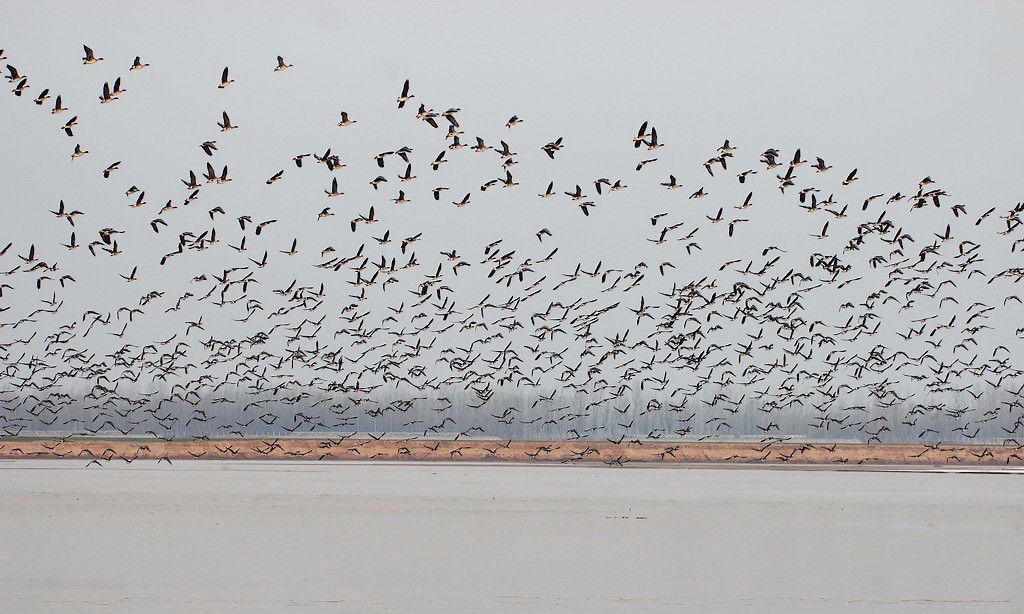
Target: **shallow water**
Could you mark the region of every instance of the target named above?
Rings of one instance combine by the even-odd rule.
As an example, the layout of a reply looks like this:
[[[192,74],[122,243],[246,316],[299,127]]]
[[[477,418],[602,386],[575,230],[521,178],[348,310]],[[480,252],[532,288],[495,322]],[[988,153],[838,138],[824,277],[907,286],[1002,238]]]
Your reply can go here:
[[[248,611],[492,612],[821,611],[1021,612],[1024,608],[1024,589],[1016,576],[1017,547],[1024,542],[1024,475],[685,468],[610,469],[603,467],[437,464],[175,462],[173,467],[146,462],[86,469],[81,461],[0,461],[0,611],[226,611],[242,605]]]

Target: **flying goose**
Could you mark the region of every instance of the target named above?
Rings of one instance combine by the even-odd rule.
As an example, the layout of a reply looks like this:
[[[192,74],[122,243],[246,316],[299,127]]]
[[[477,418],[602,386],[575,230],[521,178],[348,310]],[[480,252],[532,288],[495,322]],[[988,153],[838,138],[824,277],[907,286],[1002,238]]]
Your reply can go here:
[[[104,60],[101,56],[100,58],[95,57],[93,50],[89,46],[83,45],[85,56],[83,59],[83,65],[93,64]]]
[[[108,82],[103,83],[102,93],[100,97],[99,97],[101,104],[106,104],[118,99],[116,95],[112,95]]]
[[[337,124],[339,127],[343,127],[351,125],[358,122],[355,120],[350,120],[348,112],[344,111],[340,112],[341,117],[341,121]]]
[[[229,117],[226,111],[222,111],[222,122],[218,122],[217,125],[221,128],[221,132],[224,132],[236,129],[239,126],[235,125],[232,125]]]
[[[286,64],[282,56],[278,55],[277,58],[277,65],[274,69],[275,73],[276,72],[282,71],[292,67],[292,64]]]
[[[639,148],[648,136],[647,131],[648,122],[644,121],[638,131],[637,136],[633,138],[633,144],[635,148]]]
[[[230,84],[234,82],[234,80],[229,78],[229,67],[225,66],[223,70],[220,82],[217,89],[223,89]]]
[[[328,197],[334,197],[339,196],[345,194],[338,190],[338,181],[337,177],[332,178],[332,182],[330,190],[324,190]]]
[[[433,171],[437,171],[442,163],[448,162],[445,159],[444,161],[445,151],[441,151],[437,156],[433,162],[431,163],[431,167]],[[410,167],[411,170],[411,164]]]
[[[22,78],[15,87],[11,91],[18,97],[22,96],[22,92],[29,89],[27,78]]]
[[[73,137],[73,127],[77,125],[78,116],[74,116],[68,120],[61,128],[69,137]]]
[[[669,189],[676,189],[682,187],[677,181],[674,175],[670,175],[668,181],[660,184],[660,185]]]
[[[818,173],[824,172],[832,168],[832,166],[826,164],[824,160],[820,157],[816,157],[816,164],[812,166]]]
[[[401,95],[396,99],[399,109],[403,108],[407,101],[414,97],[414,95],[410,94],[409,95],[410,83],[409,79],[406,79],[404,83]]]

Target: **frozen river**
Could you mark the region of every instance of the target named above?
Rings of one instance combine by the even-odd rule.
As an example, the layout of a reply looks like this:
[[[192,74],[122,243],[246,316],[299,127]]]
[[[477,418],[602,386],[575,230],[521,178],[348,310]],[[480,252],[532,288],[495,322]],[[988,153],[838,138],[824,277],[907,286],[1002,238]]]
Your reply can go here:
[[[228,611],[435,612],[836,612],[1023,612],[1024,596],[1019,564],[1024,538],[1024,478],[1022,474],[792,470],[674,467],[625,468],[505,465],[175,461],[173,467],[143,461],[86,469],[84,461],[0,461],[0,612],[224,612]]]

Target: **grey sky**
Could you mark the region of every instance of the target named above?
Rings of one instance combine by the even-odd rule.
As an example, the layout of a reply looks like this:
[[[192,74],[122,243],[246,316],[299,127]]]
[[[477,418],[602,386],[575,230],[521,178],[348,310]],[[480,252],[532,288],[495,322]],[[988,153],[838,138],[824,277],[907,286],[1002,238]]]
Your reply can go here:
[[[376,174],[370,155],[404,145],[414,146],[419,177],[413,210],[435,206],[423,201],[433,183],[450,185],[455,199],[497,173],[491,159],[472,167],[467,154],[432,177],[423,164],[444,147],[439,134],[397,110],[392,102],[405,78],[412,78],[415,100],[434,108],[460,107],[467,140],[505,138],[531,162],[514,168],[520,189],[473,196],[490,206],[471,206],[452,218],[466,232],[525,241],[543,226],[553,227],[554,243],[572,249],[574,239],[601,243],[603,251],[626,256],[635,242],[609,240],[618,226],[605,205],[594,219],[582,219],[577,208],[531,198],[551,178],[562,189],[603,176],[620,177],[635,188],[618,195],[621,215],[663,195],[649,185],[673,172],[684,185],[677,197],[710,182],[699,165],[728,137],[738,148],[736,164],[753,169],[757,153],[768,147],[822,156],[840,172],[859,167],[861,193],[907,191],[929,173],[957,200],[981,210],[1012,204],[1019,195],[1011,179],[1020,165],[1018,110],[1024,102],[1024,84],[1014,77],[1024,51],[1010,42],[1021,24],[1022,10],[1010,3],[859,3],[847,6],[810,3],[633,3],[627,5],[581,4],[408,3],[263,5],[191,3],[147,4],[126,12],[116,4],[20,3],[8,7],[7,59],[31,77],[29,95],[48,85],[80,121],[74,140],[63,135],[55,118],[10,95],[2,98],[4,140],[14,146],[5,157],[8,225],[55,237],[63,227],[45,212],[61,198],[87,213],[80,226],[135,226],[168,198],[181,199],[179,179],[205,162],[197,143],[217,138],[236,181],[203,198],[197,209],[237,198],[227,212],[258,210],[273,218],[309,217],[329,202],[338,213],[331,231],[340,233],[351,213],[385,199],[394,197],[395,180],[377,195],[365,183]],[[296,173],[288,161],[293,154],[332,146],[350,167],[339,173],[346,197],[333,201],[317,197],[329,183],[326,173]],[[627,142],[643,120],[650,120],[667,144],[641,178],[630,169],[638,156]],[[96,104],[101,83],[123,75],[129,93],[110,106]],[[287,197],[273,199],[259,180],[287,167]],[[123,192],[132,183],[147,191],[148,211],[128,211]],[[562,135],[567,145],[554,164],[542,157],[537,147]],[[242,130],[219,136],[215,122],[226,109]],[[82,42],[108,59],[94,66],[80,66]],[[117,159],[125,162],[110,182],[99,180],[98,170]],[[361,123],[345,129],[333,128],[339,110],[347,110]],[[214,88],[225,64],[238,82],[222,92]],[[301,246],[309,251],[331,240],[306,231]],[[68,154],[77,141],[94,153],[69,165]],[[278,52],[296,67],[284,74],[270,72]],[[146,233],[120,239],[132,262],[134,241],[152,241]],[[135,54],[154,66],[130,75],[127,68]],[[273,247],[280,249],[297,233],[277,228]],[[512,113],[527,120],[511,132],[502,126]],[[741,187],[730,181],[723,189],[742,195]],[[712,213],[715,197],[700,204]],[[394,161],[385,174],[402,172]]]
[[[480,249],[493,239],[534,262],[559,246],[559,257],[540,273],[555,281],[578,263],[631,270],[641,260],[650,265],[644,295],[717,272],[727,258],[762,264],[761,249],[774,244],[788,250],[777,268],[805,267],[809,253],[840,253],[855,225],[883,212],[915,237],[911,256],[954,222],[956,239],[983,242],[986,274],[1021,264],[996,216],[1017,203],[1024,82],[1018,78],[1024,47],[1018,43],[1024,9],[1012,3],[903,2],[805,3],[382,2],[378,3],[143,3],[39,3],[12,4],[0,43],[8,60],[30,79],[23,97],[0,95],[6,239],[15,243],[0,266],[10,270],[34,243],[38,257],[79,280],[65,293],[60,323],[78,320],[83,310],[112,311],[155,289],[167,292],[123,339],[93,336],[98,347],[168,338],[202,313],[222,337],[253,329],[229,322],[245,311],[190,304],[180,312],[161,315],[186,290],[202,296],[212,284],[190,284],[191,277],[247,264],[267,250],[272,264],[258,274],[261,298],[291,282],[329,284],[331,315],[346,304],[354,274],[311,269],[327,245],[348,256],[364,243],[371,259],[398,257],[397,241],[422,231],[423,239],[411,247],[422,264],[385,291],[375,287],[362,311],[416,300],[408,291],[436,267],[441,250],[457,249],[473,270],[445,277],[462,309],[491,292],[503,300],[532,281],[506,289],[487,280]],[[465,142],[507,140],[521,162],[511,168],[518,187],[480,192],[480,184],[503,175],[494,152],[447,151],[448,163],[435,173],[427,165],[449,142],[413,115],[420,102],[438,111],[457,106]],[[770,146],[787,162],[797,147],[810,163],[819,155],[835,168],[819,177],[805,164],[796,188],[814,186],[851,208],[850,220],[802,213],[793,190],[781,195],[774,176],[757,159]],[[868,194],[912,193],[927,174],[947,193],[942,212],[876,202],[862,215],[859,205]],[[231,167],[232,183],[204,187],[198,201],[184,208],[182,179],[210,161],[197,146],[208,138],[219,142],[213,165]],[[4,292],[5,322],[17,321],[56,291],[52,281],[37,292],[30,276],[19,274],[16,291]],[[682,222],[682,236],[696,227],[702,251],[688,257],[681,242],[655,246],[649,216],[663,212],[663,224]],[[206,252],[187,251],[161,268],[158,256],[176,249],[178,232],[215,228],[221,243]],[[331,148],[348,167],[336,172],[344,197],[326,198],[332,174],[312,162],[297,170],[290,158]],[[123,256],[91,258],[83,248],[103,227],[117,227]],[[865,266],[881,247],[848,256],[868,281],[848,286],[849,300],[861,300],[883,278]],[[242,237],[235,219],[278,220],[241,255],[228,248]],[[1001,305],[1007,286],[976,279],[962,283],[961,295]],[[77,220],[79,252],[62,249],[72,228],[49,213],[60,199],[86,214]],[[398,182],[405,165],[392,155],[381,171],[371,157],[403,146],[413,147],[414,183]],[[727,169],[709,177],[702,166],[727,138],[737,150]],[[643,120],[655,125],[665,147],[653,153],[630,143]],[[985,339],[1012,341],[1014,311],[1001,309]],[[843,292],[806,299],[824,310],[804,317],[834,321]],[[45,86],[71,110],[56,117],[30,101]],[[562,192],[578,185],[598,204],[587,218]],[[121,76],[127,92],[109,106],[97,101],[102,84]],[[630,189],[597,198],[592,181],[600,177],[622,180]],[[373,205],[382,223],[350,232],[348,221]],[[931,306],[904,314],[881,341],[895,346],[902,321],[935,314]],[[749,218],[728,240],[725,225],[707,222],[722,206],[726,219]],[[133,184],[146,191],[146,206],[135,210],[123,192]],[[401,111],[393,103],[407,77],[416,97]],[[539,149],[561,136],[566,147],[551,161]],[[105,61],[83,67],[81,44],[89,44]],[[224,110],[240,128],[222,135],[215,124]],[[80,118],[72,139],[58,129],[72,114]],[[831,219],[830,240],[818,242],[808,237]],[[732,210],[750,190],[757,204],[743,213]],[[948,207],[963,202],[971,221],[953,219]],[[100,170],[118,159],[124,163],[110,180],[101,179]],[[224,65],[236,82],[222,91],[216,88]],[[371,239],[388,229],[396,242],[381,248]],[[672,173],[684,187],[671,192],[658,186]],[[359,122],[343,129],[335,126],[343,109]],[[402,207],[389,202],[402,187],[413,202]],[[170,227],[155,236],[148,223],[159,215]],[[992,206],[999,212],[979,228],[972,221]],[[72,162],[69,156],[76,142],[92,153]],[[735,181],[737,171],[759,170],[745,186]],[[376,192],[366,183],[379,173],[390,180]],[[551,179],[560,197],[536,198]],[[853,167],[861,180],[847,188],[839,184]],[[450,205],[469,191],[473,204],[461,210]],[[451,187],[438,204],[429,193],[434,186]],[[665,260],[678,268],[663,279],[656,267]],[[297,237],[299,254],[292,259],[280,254]],[[130,285],[119,279],[137,265],[139,281]],[[295,67],[273,73],[278,53]],[[217,205],[228,213],[212,223],[206,212]],[[4,328],[4,340],[23,338],[23,329]],[[128,73],[136,54],[151,67]],[[271,187],[263,182],[282,168],[285,178]],[[174,212],[157,213],[168,198],[180,205]],[[686,198],[702,186],[711,194],[700,201]],[[503,124],[514,114],[525,121],[509,131]],[[316,214],[327,205],[336,216],[319,222]],[[639,172],[632,167],[650,156],[659,159]],[[554,234],[540,243],[534,235],[543,227]],[[720,273],[724,286],[745,278]],[[635,307],[639,292],[621,299]]]

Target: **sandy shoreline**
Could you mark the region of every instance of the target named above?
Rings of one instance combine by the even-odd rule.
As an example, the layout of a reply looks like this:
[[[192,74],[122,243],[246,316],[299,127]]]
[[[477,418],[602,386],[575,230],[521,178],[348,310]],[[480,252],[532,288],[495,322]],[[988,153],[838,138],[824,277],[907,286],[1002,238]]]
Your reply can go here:
[[[762,443],[654,442],[613,444],[608,442],[530,441],[450,441],[349,439],[234,439],[184,442],[156,440],[79,439],[63,440],[8,440],[0,442],[0,459],[75,459],[107,461],[161,460],[347,460],[527,462],[569,463],[581,462],[617,465],[628,463],[696,463],[852,465],[939,465],[1024,466],[1024,450],[1013,446],[953,445],[859,444]]]

